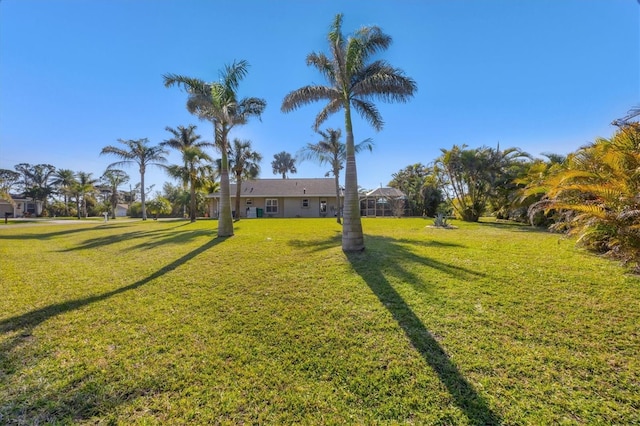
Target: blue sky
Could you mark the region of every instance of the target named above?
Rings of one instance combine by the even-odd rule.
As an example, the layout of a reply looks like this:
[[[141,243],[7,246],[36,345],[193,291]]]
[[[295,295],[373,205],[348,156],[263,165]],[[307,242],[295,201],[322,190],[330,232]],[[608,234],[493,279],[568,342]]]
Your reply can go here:
[[[616,129],[609,124],[640,103],[640,3],[635,0],[358,0],[259,0],[244,1],[162,0],[0,0],[0,168],[11,169],[17,163],[46,163],[99,176],[115,158],[98,155],[104,146],[117,144],[117,139],[147,138],[155,145],[170,137],[164,127],[195,124],[204,139],[212,140],[212,126],[185,112],[186,94],[177,88],[164,88],[161,75],[174,72],[213,82],[224,65],[245,58],[252,67],[239,89],[240,96],[264,97],[268,105],[263,118],[235,130],[231,136],[250,140],[263,157],[261,178],[274,178],[270,164],[274,154],[283,150],[294,154],[307,143],[320,140],[310,127],[322,104],[311,105],[288,114],[280,113],[281,100],[290,91],[311,83],[324,83],[320,75],[304,63],[309,52],[327,51],[326,32],[336,13],[345,13],[343,28],[347,34],[364,25],[377,25],[394,38],[392,46],[381,56],[416,80],[419,91],[409,104],[378,104],[386,126],[380,133],[361,120],[354,121],[355,142],[372,137],[376,148],[357,157],[359,185],[369,189],[388,184],[392,174],[415,162],[429,163],[452,145],[518,147],[534,155],[546,152],[566,154],[599,137],[610,137]],[[323,177],[327,168],[307,161],[299,164],[296,177]],[[157,192],[168,178],[161,170],[149,170],[145,179]],[[342,115],[336,115],[324,127],[343,127]],[[134,183],[140,181],[136,168],[127,169]],[[170,163],[179,163],[179,154],[171,153]]]

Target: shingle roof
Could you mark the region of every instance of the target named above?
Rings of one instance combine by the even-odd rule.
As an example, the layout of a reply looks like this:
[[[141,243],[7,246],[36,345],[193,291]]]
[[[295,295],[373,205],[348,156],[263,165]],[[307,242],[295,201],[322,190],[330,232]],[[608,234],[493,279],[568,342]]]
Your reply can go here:
[[[289,179],[259,179],[242,182],[241,189],[241,198],[260,197],[301,197],[305,196],[314,197],[336,197],[335,180],[332,178],[291,178]],[[233,198],[236,192],[236,184],[230,184],[230,193]],[[220,196],[219,192],[207,195],[211,198],[216,198]]]

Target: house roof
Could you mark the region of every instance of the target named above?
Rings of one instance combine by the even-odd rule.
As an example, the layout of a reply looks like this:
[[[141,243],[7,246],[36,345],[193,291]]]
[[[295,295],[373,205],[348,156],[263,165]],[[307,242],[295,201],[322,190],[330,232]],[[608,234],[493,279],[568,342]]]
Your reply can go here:
[[[396,188],[385,187],[385,188],[381,187],[366,193],[366,197],[379,197],[394,198],[398,198],[405,197],[405,194],[403,192]]]
[[[263,179],[251,180],[242,182],[241,189],[241,198],[264,197],[335,197],[336,193],[335,182],[334,178],[291,178],[289,179]],[[235,198],[236,190],[236,184],[230,184],[230,195]],[[220,196],[219,192],[207,195],[210,198],[216,198]]]

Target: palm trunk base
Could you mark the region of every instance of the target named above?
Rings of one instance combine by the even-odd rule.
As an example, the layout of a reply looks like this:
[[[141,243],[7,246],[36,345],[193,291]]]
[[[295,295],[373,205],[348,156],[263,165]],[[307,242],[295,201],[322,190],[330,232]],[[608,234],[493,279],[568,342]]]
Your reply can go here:
[[[365,248],[362,227],[360,217],[353,219],[347,219],[345,216],[344,220],[342,238],[342,248],[343,252],[362,252]]]

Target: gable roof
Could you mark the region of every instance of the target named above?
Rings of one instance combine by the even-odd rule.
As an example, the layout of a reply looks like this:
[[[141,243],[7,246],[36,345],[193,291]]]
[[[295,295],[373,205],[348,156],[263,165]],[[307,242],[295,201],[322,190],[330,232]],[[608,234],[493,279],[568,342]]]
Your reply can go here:
[[[336,197],[335,181],[334,178],[291,178],[289,179],[259,179],[246,181],[242,182],[241,189],[241,198],[264,197]],[[235,197],[236,189],[236,184],[230,184],[230,193],[231,197]],[[218,198],[221,194],[218,192],[208,195],[209,198]]]

